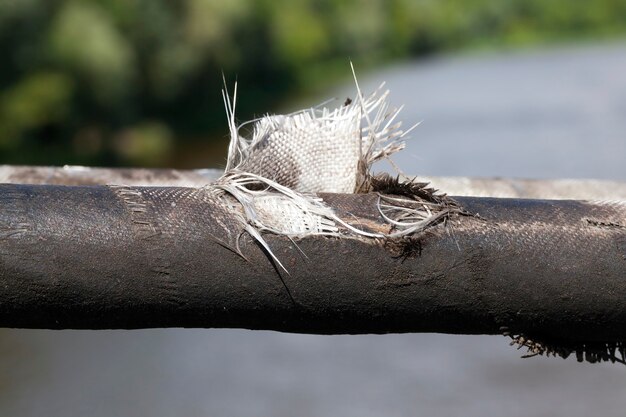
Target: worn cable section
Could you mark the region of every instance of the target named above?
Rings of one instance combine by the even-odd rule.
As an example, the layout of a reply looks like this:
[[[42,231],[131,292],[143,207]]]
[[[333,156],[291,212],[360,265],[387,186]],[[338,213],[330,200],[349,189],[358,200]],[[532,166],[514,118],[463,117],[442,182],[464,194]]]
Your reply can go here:
[[[415,126],[404,132],[397,118],[402,108],[391,108],[388,101],[389,91],[383,89],[384,84],[368,96],[363,96],[355,75],[356,98],[332,110],[324,104],[285,115],[270,115],[238,125],[235,118],[237,84],[231,101],[226,86],[223,93],[230,133],[226,172],[214,183],[205,188],[214,196],[227,202],[242,229],[255,239],[284,271],[289,272],[264,238],[263,233],[287,236],[291,239],[312,236],[326,236],[385,242],[388,247],[400,248],[402,256],[419,254],[423,233],[434,225],[447,221],[452,214],[469,214],[457,202],[416,179],[406,178],[402,180],[383,174],[373,175],[371,166],[377,161],[387,158],[405,147],[404,139]],[[567,357],[574,353],[577,359],[592,362],[608,361],[625,363],[623,342],[600,343],[596,342],[572,344],[565,341],[548,342],[541,338],[512,333],[507,329],[504,333],[513,339],[512,343],[530,350],[525,357],[540,355]],[[346,194],[377,193],[378,227],[371,229],[358,222],[351,222],[351,213],[337,213],[320,197],[324,193],[342,193]],[[242,134],[251,125],[251,135]],[[237,243],[237,251],[243,255]]]

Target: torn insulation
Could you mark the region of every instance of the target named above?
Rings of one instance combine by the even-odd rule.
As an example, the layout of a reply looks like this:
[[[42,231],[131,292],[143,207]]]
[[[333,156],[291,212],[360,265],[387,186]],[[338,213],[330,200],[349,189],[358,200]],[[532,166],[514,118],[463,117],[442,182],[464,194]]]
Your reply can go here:
[[[243,229],[256,239],[281,266],[262,236],[263,232],[299,238],[318,235],[354,237],[364,239],[395,239],[418,233],[457,210],[451,200],[420,184],[404,185],[397,179],[372,175],[372,165],[403,149],[405,136],[416,126],[404,131],[397,117],[402,108],[392,108],[388,103],[389,91],[383,89],[384,84],[368,97],[363,96],[357,83],[357,97],[333,109],[324,105],[284,115],[270,115],[237,125],[235,114],[237,85],[232,100],[225,90],[223,94],[231,136],[225,173],[211,188],[224,198],[235,199],[239,204]],[[378,193],[378,207],[381,222],[385,227],[374,232],[350,223],[351,218],[342,218],[326,205],[319,193],[369,193]],[[249,137],[242,134],[246,130],[252,131]]]

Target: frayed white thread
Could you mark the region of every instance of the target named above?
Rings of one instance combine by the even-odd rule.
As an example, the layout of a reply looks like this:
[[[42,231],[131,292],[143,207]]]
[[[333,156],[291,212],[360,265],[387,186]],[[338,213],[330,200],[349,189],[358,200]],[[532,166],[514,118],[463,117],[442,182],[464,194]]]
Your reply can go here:
[[[430,225],[438,221],[443,217],[450,213],[444,210],[438,210],[440,207],[435,203],[421,202],[417,204],[422,208],[415,208],[416,201],[405,198],[398,198],[387,196],[379,195],[377,206],[380,214],[383,219],[394,227],[395,231],[384,235],[388,238],[393,238],[405,236],[420,232]],[[412,204],[407,208],[406,204]]]
[[[233,169],[224,174],[217,182],[212,185],[213,189],[227,193],[238,201],[243,209],[242,223],[245,229],[266,251],[283,270],[288,273],[288,271],[273,252],[260,232],[268,232],[289,237],[290,238],[320,235],[327,236],[338,236],[340,231],[333,220],[334,214],[332,210],[323,203],[322,199],[314,195],[306,195],[296,192],[273,181],[252,173],[242,172]],[[236,249],[240,252],[238,243]]]
[[[267,232],[292,238],[318,235],[327,236],[340,236],[342,227],[350,234],[371,238],[396,238],[419,232],[448,213],[437,209],[436,204],[426,203],[419,205],[413,199],[379,196],[378,207],[381,216],[390,226],[390,233],[368,232],[355,227],[341,219],[314,193],[357,193],[367,190],[372,164],[405,148],[404,138],[417,124],[406,131],[401,131],[401,122],[395,120],[402,108],[390,108],[388,101],[389,90],[383,91],[384,83],[372,94],[364,99],[352,67],[357,93],[356,99],[332,110],[323,105],[285,115],[270,115],[238,125],[235,118],[237,83],[235,87],[232,102],[225,87],[222,92],[228,120],[230,135],[226,173],[211,187],[233,197],[242,207],[243,213],[239,214],[245,230],[260,243],[281,268],[287,272],[260,233]],[[240,134],[241,128],[253,123],[252,137],[246,138]]]
[[[334,215],[333,211],[323,203],[322,199],[314,195],[307,195],[296,192],[273,181],[254,174],[232,170],[220,178],[213,186],[230,194],[241,204],[248,222],[258,230],[295,237],[301,237],[309,235],[338,235],[338,229],[332,219]]]

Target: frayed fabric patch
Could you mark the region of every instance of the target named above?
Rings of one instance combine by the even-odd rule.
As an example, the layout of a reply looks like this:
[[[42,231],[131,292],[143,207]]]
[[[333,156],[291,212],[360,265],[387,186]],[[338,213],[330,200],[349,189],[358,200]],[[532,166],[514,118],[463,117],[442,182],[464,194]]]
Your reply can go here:
[[[324,105],[299,111],[286,115],[270,115],[237,125],[235,117],[237,90],[236,84],[232,99],[225,89],[223,93],[231,137],[225,174],[209,188],[218,195],[238,202],[240,206],[237,216],[241,219],[243,229],[259,242],[282,268],[261,233],[269,233],[299,238],[318,235],[354,237],[364,239],[392,239],[418,233],[456,210],[448,200],[435,198],[435,191],[422,186],[400,185],[399,180],[382,180],[370,172],[374,163],[391,156],[405,147],[404,138],[416,126],[404,131],[401,122],[396,120],[401,108],[391,108],[388,101],[389,91],[381,86],[366,98],[362,94],[355,77],[357,97],[333,109]],[[341,218],[319,197],[319,193],[342,193],[346,194],[378,192],[378,209],[387,231],[367,231]],[[385,193],[384,183],[403,190],[405,194]]]

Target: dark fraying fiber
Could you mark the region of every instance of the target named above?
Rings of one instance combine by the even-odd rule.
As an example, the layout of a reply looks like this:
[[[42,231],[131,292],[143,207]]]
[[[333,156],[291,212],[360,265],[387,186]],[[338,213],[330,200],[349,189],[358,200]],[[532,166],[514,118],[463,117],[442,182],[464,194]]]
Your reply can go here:
[[[574,353],[578,362],[600,363],[605,362],[618,363],[626,365],[626,342],[622,341],[602,342],[604,341],[582,342],[558,341],[547,341],[529,337],[521,333],[514,333],[510,331],[505,327],[501,327],[503,335],[511,338],[510,346],[516,345],[518,349],[527,348],[527,352],[521,358],[527,358],[541,355],[559,357],[565,359]]]
[[[403,262],[406,259],[419,257],[422,254],[424,233],[423,233],[418,236],[412,236],[399,239],[388,239],[384,242],[385,246],[392,254],[393,258],[401,258]]]
[[[426,235],[432,231],[431,227],[438,225],[448,226],[448,220],[454,215],[466,216],[472,214],[463,209],[456,201],[446,195],[431,187],[425,182],[419,182],[415,180],[401,181],[399,177],[393,177],[388,174],[380,174],[368,178],[367,187],[368,192],[378,193],[382,201],[389,197],[398,210],[407,209],[423,210],[426,206],[430,216],[425,218],[422,227],[413,233],[391,239],[387,239],[386,246],[396,257],[404,259],[417,257],[421,255]],[[392,232],[398,230],[397,225],[392,225]]]
[[[445,194],[439,194],[437,190],[429,186],[428,182],[416,182],[415,180],[402,182],[399,177],[393,177],[388,174],[384,173],[373,176],[369,179],[370,190],[377,193],[408,197],[419,201],[420,199],[431,203],[446,205],[456,205],[456,203]]]

